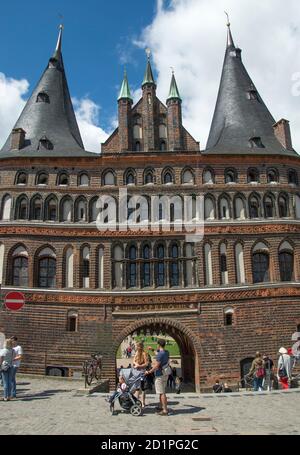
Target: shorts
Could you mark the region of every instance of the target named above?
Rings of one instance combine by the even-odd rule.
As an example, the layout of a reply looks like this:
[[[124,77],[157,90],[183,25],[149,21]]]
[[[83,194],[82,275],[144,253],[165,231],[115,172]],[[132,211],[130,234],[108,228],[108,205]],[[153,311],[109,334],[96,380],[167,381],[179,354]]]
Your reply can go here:
[[[155,386],[156,394],[165,394],[165,392],[167,384],[168,379],[168,375],[163,374],[162,376],[155,377]]]

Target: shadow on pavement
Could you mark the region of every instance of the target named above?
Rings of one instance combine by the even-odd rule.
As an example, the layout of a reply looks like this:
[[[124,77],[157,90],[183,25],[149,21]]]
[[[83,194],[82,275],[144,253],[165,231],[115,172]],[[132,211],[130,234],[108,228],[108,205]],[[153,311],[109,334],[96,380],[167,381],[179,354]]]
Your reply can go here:
[[[58,393],[63,393],[70,392],[70,390],[62,389],[58,389],[54,390],[48,390],[41,392],[40,392],[33,394],[26,394],[19,396],[17,396],[18,401],[30,401],[42,399],[47,399],[57,394]]]

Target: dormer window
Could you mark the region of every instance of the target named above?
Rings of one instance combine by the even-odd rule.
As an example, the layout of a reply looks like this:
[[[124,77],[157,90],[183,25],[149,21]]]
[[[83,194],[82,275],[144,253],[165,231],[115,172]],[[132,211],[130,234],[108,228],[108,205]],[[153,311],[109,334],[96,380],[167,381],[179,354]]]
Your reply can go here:
[[[53,145],[51,141],[45,136],[40,139],[39,144],[38,150],[53,150]]]
[[[250,137],[249,144],[251,148],[264,148],[265,148],[265,147],[262,142],[261,137],[252,137],[251,139]]]
[[[248,90],[247,95],[248,99],[251,100],[259,100],[258,93],[254,86],[253,86]]]
[[[48,103],[48,104],[50,103],[50,99],[47,93],[43,92],[41,92],[37,95],[37,99],[36,102],[39,103]]]

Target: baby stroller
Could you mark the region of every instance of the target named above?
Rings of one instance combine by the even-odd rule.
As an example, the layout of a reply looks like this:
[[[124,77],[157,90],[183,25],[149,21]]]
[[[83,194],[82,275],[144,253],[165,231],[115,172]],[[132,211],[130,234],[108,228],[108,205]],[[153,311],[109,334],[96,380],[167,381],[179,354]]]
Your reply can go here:
[[[141,387],[141,383],[144,379],[144,374],[134,369],[122,369],[119,375],[124,377],[127,387],[126,391],[119,392],[115,395],[110,403],[110,410],[113,416],[114,414],[114,409],[117,399],[122,409],[129,411],[131,415],[136,416],[140,416],[142,412],[142,405],[141,401],[134,396],[134,392]]]

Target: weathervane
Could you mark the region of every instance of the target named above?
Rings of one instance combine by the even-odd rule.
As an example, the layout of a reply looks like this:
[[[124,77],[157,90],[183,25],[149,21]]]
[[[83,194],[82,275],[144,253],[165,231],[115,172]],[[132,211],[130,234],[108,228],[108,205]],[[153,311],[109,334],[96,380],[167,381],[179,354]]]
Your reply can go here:
[[[175,72],[174,67],[171,66],[171,68],[170,66],[173,76]]]
[[[151,53],[151,49],[150,48],[146,48],[146,50],[145,50],[148,60],[150,60]]]
[[[64,20],[64,16],[62,14],[58,14],[59,18],[60,18],[60,22],[59,29],[62,30],[64,29],[64,23],[63,25]]]

